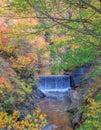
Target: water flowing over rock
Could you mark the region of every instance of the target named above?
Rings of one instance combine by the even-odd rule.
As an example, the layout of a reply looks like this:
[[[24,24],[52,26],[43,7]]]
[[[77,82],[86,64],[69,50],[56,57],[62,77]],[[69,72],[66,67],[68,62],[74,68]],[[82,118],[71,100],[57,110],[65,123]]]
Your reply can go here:
[[[45,98],[40,102],[38,103],[38,107],[49,116],[50,120],[50,121],[47,127],[44,127],[46,128],[42,130],[72,130],[71,124],[70,123],[69,116],[71,115],[73,116],[71,120],[73,125],[73,123],[75,123],[73,119],[78,118],[81,113],[77,113],[80,105],[81,105],[83,100],[83,96],[84,92],[82,94],[82,86],[81,82],[84,80],[82,79],[87,77],[85,77],[85,73],[89,71],[90,65],[87,65],[83,66],[74,71],[69,75],[47,75],[49,76],[43,75],[39,77],[38,85],[38,89],[40,89],[45,95],[46,93],[46,98]],[[79,83],[80,87],[81,88],[76,87]],[[70,114],[70,111],[74,111],[72,112],[74,113]],[[73,112],[75,111],[76,109],[76,112]],[[70,81],[71,79],[71,83]]]
[[[52,75],[48,76],[40,76],[39,83],[38,84],[38,88],[45,93],[50,92],[65,92],[69,90],[70,88],[70,76],[66,75],[65,76],[63,75]]]

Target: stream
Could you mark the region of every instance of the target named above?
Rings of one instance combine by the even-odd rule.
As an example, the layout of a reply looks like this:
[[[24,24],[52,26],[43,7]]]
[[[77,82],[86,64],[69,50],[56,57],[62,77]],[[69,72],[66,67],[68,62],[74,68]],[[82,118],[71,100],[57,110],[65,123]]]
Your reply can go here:
[[[70,97],[69,95],[71,90],[70,81],[70,76],[68,75],[41,75],[39,78],[38,88],[46,95],[46,98],[45,98],[37,104],[38,106],[42,111],[42,112],[47,114],[49,118],[49,124],[42,130],[73,130],[71,126],[70,121],[69,113],[66,112],[66,111],[69,107],[71,103]],[[76,84],[80,83],[82,80],[82,76],[86,73],[87,73],[90,68],[91,65],[89,64],[86,65],[76,70],[72,73],[73,78]]]
[[[52,98],[53,97],[49,98],[51,97],[47,98],[47,97],[42,101],[38,103],[39,108],[41,109],[43,113],[46,113],[49,117],[49,122],[48,126],[47,126],[42,130],[72,130],[71,125],[70,127],[70,122],[68,116],[69,116],[67,112],[66,111],[66,110],[70,103],[69,102],[67,98],[66,93],[60,93],[60,94],[58,93],[59,98],[58,99],[54,97]]]
[[[72,130],[71,125],[70,127],[70,122],[68,117],[68,113],[66,112],[67,108],[70,104],[69,94],[70,86],[70,80],[69,76],[57,75],[52,75],[48,76],[40,76],[39,84],[39,88],[46,96],[46,98],[38,103],[38,107],[42,110],[42,112],[47,114],[49,118],[49,124],[42,130]]]

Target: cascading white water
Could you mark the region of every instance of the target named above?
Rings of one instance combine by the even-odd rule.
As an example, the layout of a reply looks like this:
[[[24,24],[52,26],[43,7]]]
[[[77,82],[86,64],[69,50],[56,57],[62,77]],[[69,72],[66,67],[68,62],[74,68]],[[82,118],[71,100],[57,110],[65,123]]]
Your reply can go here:
[[[39,78],[38,87],[41,91],[45,93],[50,92],[64,92],[68,91],[69,88],[70,90],[70,76],[66,75],[51,75],[49,76],[40,76]]]
[[[56,129],[54,128],[61,130],[59,129],[68,130],[72,130],[70,123],[69,124],[68,113],[66,111],[69,107],[71,104],[71,100],[69,96],[69,91],[68,91],[73,85],[71,84],[77,84],[81,82],[81,79],[82,75],[88,71],[90,67],[91,66],[87,65],[85,66],[80,68],[76,70],[71,74],[73,76],[65,75],[60,75],[40,76],[40,78],[38,82],[38,87],[41,91],[47,95],[47,97],[43,99],[43,100],[38,103],[39,108],[44,112],[50,117],[50,124],[42,130],[51,130]],[[71,79],[71,83],[70,81]]]
[[[77,69],[74,71],[73,71],[71,75],[72,75],[72,79],[70,78],[71,76],[69,75],[49,75],[47,76],[43,75],[39,77],[38,86],[39,89],[44,93],[49,96],[52,96],[53,98],[54,95],[58,97],[58,96],[60,97],[64,96],[65,92],[67,95],[68,91],[69,89],[70,91],[71,87],[75,86],[76,84],[80,84],[82,82],[83,74],[87,72],[89,69],[91,65],[90,64],[86,64],[88,65],[82,66],[82,67]],[[74,85],[72,86],[72,84],[74,81]],[[71,83],[70,81],[71,79]]]

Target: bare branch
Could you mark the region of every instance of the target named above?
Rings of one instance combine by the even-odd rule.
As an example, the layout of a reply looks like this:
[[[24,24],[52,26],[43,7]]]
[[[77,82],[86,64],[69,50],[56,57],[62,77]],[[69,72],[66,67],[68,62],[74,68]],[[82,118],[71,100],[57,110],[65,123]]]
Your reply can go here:
[[[81,0],[82,4],[83,3],[97,12],[101,14],[101,9],[99,9],[89,3],[88,4],[85,0]]]

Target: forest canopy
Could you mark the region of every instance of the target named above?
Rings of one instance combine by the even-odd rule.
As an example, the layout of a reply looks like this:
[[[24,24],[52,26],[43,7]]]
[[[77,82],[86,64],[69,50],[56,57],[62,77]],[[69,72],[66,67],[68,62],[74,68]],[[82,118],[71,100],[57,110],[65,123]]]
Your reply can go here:
[[[89,64],[93,66],[92,73],[90,73],[91,78],[95,76],[97,80],[94,86],[90,92],[90,94],[97,90],[97,93],[100,89],[100,82],[99,78],[101,78],[101,0],[1,0],[0,5],[0,129],[13,129],[17,130],[30,129],[36,130],[40,128],[41,130],[47,123],[46,114],[42,114],[40,110],[32,111],[36,105],[35,97],[33,96],[34,92],[37,88],[37,83],[38,77],[43,69],[43,68],[48,66],[48,69],[44,71],[50,70],[50,73],[59,75],[61,74],[65,74],[64,71],[70,74],[74,70],[85,65],[89,65]],[[99,103],[101,95],[99,94],[97,100],[89,100],[91,107],[85,107],[88,111],[86,114],[89,117],[87,121],[88,125],[83,128],[92,128],[88,127],[93,124],[97,120],[98,126],[94,126],[100,130],[100,123],[99,116],[95,116],[100,114],[100,103]],[[92,116],[92,112],[94,113],[97,108],[98,110],[96,114]],[[89,125],[89,120],[91,120],[91,124]],[[21,109],[25,108],[24,111]],[[23,115],[23,111],[24,113],[24,118]],[[91,111],[90,115],[89,111]]]
[[[50,55],[49,59],[53,69],[51,69],[57,73],[58,73],[65,69],[70,70],[72,70],[78,67],[88,63],[95,62],[98,58],[100,52],[101,40],[101,1],[99,0],[73,0],[75,1],[69,0],[17,0],[13,0],[11,1],[6,1],[6,6],[4,7],[5,11],[3,9],[3,12],[2,17],[6,17],[10,22],[10,19],[16,20],[20,19],[21,24],[14,25],[13,28],[13,32],[10,36],[10,37],[25,38],[31,41],[33,41],[34,40],[36,35],[43,35],[44,38],[47,43],[47,45],[46,46],[43,42],[44,49],[41,53],[45,52],[50,51]],[[35,50],[36,49],[38,44],[37,39],[34,43]],[[37,21],[35,25],[33,22],[35,18],[39,20]],[[9,14],[11,15],[7,14],[8,10],[13,13]],[[30,23],[26,22],[29,18],[30,19]],[[41,44],[37,47],[41,46]]]

